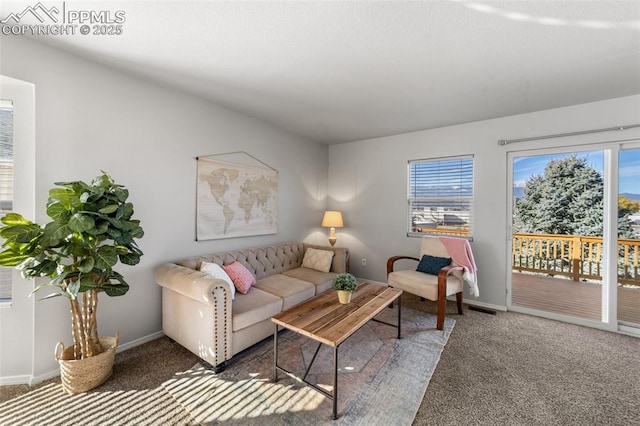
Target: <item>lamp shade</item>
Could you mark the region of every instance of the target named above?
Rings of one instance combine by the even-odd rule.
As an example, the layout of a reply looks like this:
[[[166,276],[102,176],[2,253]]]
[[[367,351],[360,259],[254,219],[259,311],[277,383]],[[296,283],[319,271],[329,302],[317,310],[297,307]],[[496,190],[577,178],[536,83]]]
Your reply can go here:
[[[342,215],[340,211],[325,211],[321,226],[324,227],[344,227],[343,222]]]

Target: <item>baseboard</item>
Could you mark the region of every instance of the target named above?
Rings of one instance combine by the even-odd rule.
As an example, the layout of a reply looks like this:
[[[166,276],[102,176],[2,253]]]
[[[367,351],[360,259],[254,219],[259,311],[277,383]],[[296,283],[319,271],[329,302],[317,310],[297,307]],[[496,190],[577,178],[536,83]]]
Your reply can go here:
[[[164,336],[164,333],[161,331],[154,333],[135,340],[121,345],[120,344],[116,352],[118,353],[141,345],[157,339]]]
[[[33,386],[38,384],[46,380],[48,380],[56,377],[60,375],[60,374],[59,370],[55,370],[36,376],[32,376],[28,382],[29,386]]]
[[[368,279],[358,278],[357,277],[357,281],[360,282],[364,282],[380,285],[387,287],[387,283],[385,282],[381,282]]]
[[[10,376],[0,377],[0,386],[7,385],[16,385],[29,383],[31,376],[25,375],[21,375],[19,376]]]
[[[37,376],[25,375],[0,377],[0,385],[10,385],[27,384],[31,386],[35,385],[49,379],[59,376],[60,372],[56,369]],[[164,336],[164,332],[160,331],[118,346],[117,353],[133,348]]]
[[[496,305],[494,304],[477,301],[469,301],[471,300],[465,298],[464,303],[471,306],[475,306],[483,308],[506,312],[507,311],[507,307],[506,306]],[[451,300],[455,300],[455,298],[448,298]]]

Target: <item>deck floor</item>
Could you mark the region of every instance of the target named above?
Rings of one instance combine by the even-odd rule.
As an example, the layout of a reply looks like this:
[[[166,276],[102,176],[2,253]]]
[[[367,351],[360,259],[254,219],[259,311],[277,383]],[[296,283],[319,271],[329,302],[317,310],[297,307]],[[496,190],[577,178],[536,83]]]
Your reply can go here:
[[[563,279],[519,273],[512,273],[512,304],[524,307],[588,319],[601,320],[601,285]],[[618,287],[618,320],[636,324],[640,324],[640,288]]]

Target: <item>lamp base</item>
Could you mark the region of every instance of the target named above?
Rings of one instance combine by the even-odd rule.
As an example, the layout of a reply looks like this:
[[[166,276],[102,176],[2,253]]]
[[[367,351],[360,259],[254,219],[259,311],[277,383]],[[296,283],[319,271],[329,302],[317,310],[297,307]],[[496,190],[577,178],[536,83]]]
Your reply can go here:
[[[337,240],[335,231],[335,227],[331,227],[330,230],[329,238],[328,238],[331,245],[332,246],[334,246]]]

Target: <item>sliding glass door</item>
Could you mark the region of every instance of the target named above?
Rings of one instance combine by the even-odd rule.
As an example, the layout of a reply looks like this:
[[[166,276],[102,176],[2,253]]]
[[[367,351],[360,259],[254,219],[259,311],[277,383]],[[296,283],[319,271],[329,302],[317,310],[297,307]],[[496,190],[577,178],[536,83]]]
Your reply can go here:
[[[604,151],[573,151],[532,155],[517,155],[513,157],[512,278],[512,304],[516,306],[597,321],[602,318],[602,258],[604,206]]]
[[[509,153],[509,164],[512,189],[511,198],[511,268],[508,305],[510,309],[588,325],[611,329],[640,327],[640,143],[630,145],[604,144],[596,149],[541,150]]]
[[[619,324],[623,326],[640,327],[640,192],[640,148],[620,149],[618,165],[618,185],[619,189],[618,200],[618,215],[619,219],[618,234],[618,250],[617,273],[618,277],[617,294],[617,317]]]

